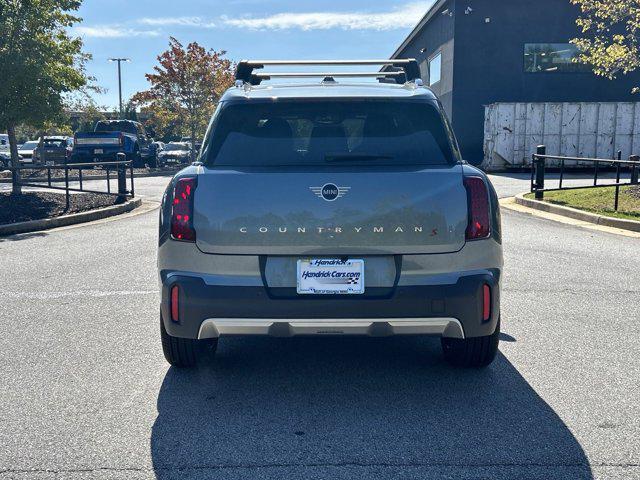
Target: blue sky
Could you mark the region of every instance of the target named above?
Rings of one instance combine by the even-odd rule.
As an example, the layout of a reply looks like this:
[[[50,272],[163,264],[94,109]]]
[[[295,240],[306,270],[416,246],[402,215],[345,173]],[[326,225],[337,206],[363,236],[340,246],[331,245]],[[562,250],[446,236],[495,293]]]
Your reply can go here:
[[[431,5],[432,0],[375,2],[363,0],[344,0],[340,2],[322,2],[306,0],[230,0],[224,1],[202,0],[85,0],[79,14],[84,20],[74,28],[73,34],[83,37],[86,51],[94,56],[88,67],[89,73],[96,77],[99,85],[108,89],[107,94],[95,96],[99,104],[112,108],[117,105],[118,97],[116,65],[107,61],[109,57],[129,57],[132,63],[123,64],[123,99],[148,86],[143,74],[151,71],[159,54],[166,49],[169,36],[174,36],[184,44],[194,40],[206,47],[227,51],[229,59],[258,58],[266,59],[387,58],[407,35]]]

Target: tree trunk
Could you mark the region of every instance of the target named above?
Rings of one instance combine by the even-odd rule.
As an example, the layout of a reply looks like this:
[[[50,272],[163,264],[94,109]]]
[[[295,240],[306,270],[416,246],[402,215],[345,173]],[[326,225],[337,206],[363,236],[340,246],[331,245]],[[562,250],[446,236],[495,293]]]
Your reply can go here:
[[[192,146],[191,151],[191,163],[195,162],[196,158],[195,144],[196,144],[195,132],[196,132],[195,124],[191,122],[191,142]]]
[[[7,131],[9,139],[10,150],[11,160],[11,167],[18,167],[20,166],[15,129],[15,125],[11,124],[7,126]],[[22,192],[20,184],[21,177],[20,170],[16,169],[12,169],[12,194],[16,195],[20,195]]]

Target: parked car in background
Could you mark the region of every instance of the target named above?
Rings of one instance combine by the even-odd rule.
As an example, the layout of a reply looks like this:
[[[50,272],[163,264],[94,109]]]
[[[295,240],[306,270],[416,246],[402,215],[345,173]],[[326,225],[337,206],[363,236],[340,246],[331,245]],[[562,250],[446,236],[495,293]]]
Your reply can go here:
[[[32,160],[34,164],[51,165],[60,164],[64,164],[68,162],[71,156],[74,144],[72,137],[64,136],[45,136],[37,146],[33,152],[33,156]]]
[[[189,143],[179,142],[170,142],[164,146],[164,148],[158,155],[158,166],[160,167],[169,164],[185,164],[190,162],[191,156],[191,149]]]
[[[149,147],[153,139],[148,136],[144,126],[138,122],[127,120],[103,120],[96,123],[93,132],[78,132],[75,136],[75,144],[71,159],[71,163],[82,163],[112,161],[117,161],[117,153],[125,153],[127,160],[132,160],[134,167],[142,167],[149,161],[151,154]]]
[[[9,150],[9,139],[8,134],[0,134],[0,152],[8,152]]]
[[[1,169],[5,169],[9,168],[10,162],[10,155],[4,151],[0,151],[0,167]]]
[[[10,161],[9,139],[7,134],[0,134],[0,168],[8,168]]]
[[[22,157],[21,162],[24,163],[32,163],[33,159],[33,154],[39,143],[39,140],[30,140],[21,145],[18,146],[18,154]]]

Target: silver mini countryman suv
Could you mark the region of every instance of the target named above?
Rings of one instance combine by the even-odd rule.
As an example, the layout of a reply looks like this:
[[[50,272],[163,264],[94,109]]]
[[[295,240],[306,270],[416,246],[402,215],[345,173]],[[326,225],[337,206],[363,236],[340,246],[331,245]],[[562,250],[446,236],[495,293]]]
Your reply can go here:
[[[161,294],[160,323],[163,350],[168,363],[181,367],[195,366],[202,344],[215,349],[219,338],[228,335],[294,336],[299,335],[433,335],[440,336],[445,359],[456,366],[479,367],[489,365],[497,354],[500,329],[500,282],[503,263],[499,206],[496,194],[485,173],[462,161],[456,141],[438,98],[420,82],[416,60],[344,62],[239,62],[235,85],[224,94],[211,120],[197,162],[176,174],[165,192],[160,215],[158,265]],[[333,64],[383,65],[375,72],[307,73],[267,73],[261,69],[270,64],[292,65]],[[321,76],[301,83],[261,83],[276,76]],[[343,77],[373,76],[380,81],[343,81]]]

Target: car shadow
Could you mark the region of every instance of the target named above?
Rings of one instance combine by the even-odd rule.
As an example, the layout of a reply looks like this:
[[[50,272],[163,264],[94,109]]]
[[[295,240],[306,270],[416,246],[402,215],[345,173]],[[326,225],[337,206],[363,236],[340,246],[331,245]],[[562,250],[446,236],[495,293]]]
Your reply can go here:
[[[441,360],[439,341],[433,338],[401,337],[378,339],[350,337],[285,339],[249,337],[222,339],[215,359],[191,371],[169,368],[162,384],[157,401],[158,414],[150,438],[153,467],[157,478],[431,478],[593,478],[587,457],[570,430],[501,353],[487,370],[464,370],[450,367]]]
[[[32,238],[45,237],[49,234],[40,230],[39,232],[32,232],[12,235],[8,236],[0,236],[0,243],[9,241],[14,242],[28,239]]]
[[[516,342],[517,340],[512,336],[504,332],[501,332],[500,335],[499,340],[503,342]]]

